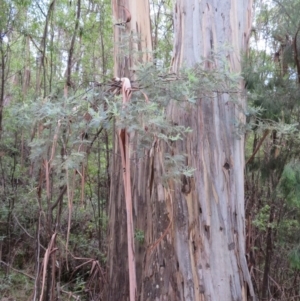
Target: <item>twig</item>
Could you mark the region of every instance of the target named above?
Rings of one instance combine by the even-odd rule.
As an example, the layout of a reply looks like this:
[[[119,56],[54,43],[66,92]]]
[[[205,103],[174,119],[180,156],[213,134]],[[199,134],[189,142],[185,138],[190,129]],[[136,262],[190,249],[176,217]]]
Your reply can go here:
[[[155,247],[159,244],[166,235],[168,232],[171,226],[172,222],[172,220],[170,220],[169,224],[165,231],[164,232],[152,245],[148,250],[148,252],[152,252]]]
[[[268,128],[267,131],[266,129],[262,138],[261,138],[255,149],[253,153],[247,161],[245,165],[246,165],[253,160],[256,154],[259,150],[263,142],[269,133],[270,131]]]
[[[88,146],[87,153],[88,153],[93,145],[93,144],[98,137],[101,133],[104,128],[105,127],[101,127],[95,135],[93,139],[90,143],[89,148]],[[108,120],[109,121],[112,119],[112,115]]]
[[[1,260],[0,259],[0,263],[1,263],[8,267],[14,271],[18,273],[22,274],[33,280],[35,280],[35,277],[28,274],[20,270],[14,268],[9,264]]]
[[[19,226],[31,239],[35,240],[36,239],[27,232],[27,231],[21,224],[13,212],[13,216],[15,220]],[[46,250],[46,248],[42,245],[40,243],[40,247],[42,247],[42,249]]]
[[[64,291],[66,290],[61,290],[61,292],[68,295],[76,300],[80,300],[80,296],[78,296],[72,293],[73,292]]]
[[[52,212],[55,208],[63,198],[64,195],[67,190],[67,185],[65,185],[61,190],[60,194],[57,199],[51,207]]]

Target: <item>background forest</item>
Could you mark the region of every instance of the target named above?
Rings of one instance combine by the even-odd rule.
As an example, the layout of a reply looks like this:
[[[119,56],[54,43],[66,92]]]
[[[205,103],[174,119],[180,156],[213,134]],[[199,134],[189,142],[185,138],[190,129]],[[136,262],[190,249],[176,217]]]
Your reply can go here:
[[[59,300],[103,300],[103,292],[107,283],[107,237],[109,217],[108,213],[110,194],[114,186],[111,180],[111,166],[115,133],[120,117],[121,99],[117,92],[121,89],[113,79],[113,29],[118,20],[112,20],[111,0],[63,0],[57,1],[5,0],[0,3],[0,300],[39,300],[43,296],[50,301],[54,291],[60,292]],[[300,300],[300,105],[300,23],[299,18],[300,0],[258,1],[254,3],[254,16],[250,50],[244,54],[243,71],[248,101],[247,124],[239,125],[239,134],[245,134],[245,162],[246,256],[255,291],[260,300]],[[150,0],[153,64],[139,65],[135,86],[143,86],[145,98],[156,93],[157,89],[164,89],[163,81],[173,82],[174,78],[168,73],[171,63],[173,44],[173,0]],[[133,103],[126,119],[132,131],[143,131],[146,127],[139,124],[141,115],[146,115],[175,140],[188,129],[177,127],[170,128],[155,105]],[[156,96],[162,103],[185,93],[196,75],[187,71],[179,83],[168,85],[168,97]],[[167,161],[170,165],[168,177],[176,177],[182,174],[188,175],[193,171],[185,169],[179,156],[174,162]],[[217,82],[234,81],[236,75],[216,74]],[[143,244],[144,232],[136,227],[135,238],[137,244]],[[147,129],[141,146],[149,146],[151,133]],[[125,45],[119,45],[123,52],[129,51]]]

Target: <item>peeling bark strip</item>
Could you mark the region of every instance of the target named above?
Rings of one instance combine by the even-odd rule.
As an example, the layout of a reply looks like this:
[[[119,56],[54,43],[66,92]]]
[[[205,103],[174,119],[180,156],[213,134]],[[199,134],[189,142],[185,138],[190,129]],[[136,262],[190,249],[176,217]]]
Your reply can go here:
[[[44,293],[44,289],[46,285],[45,282],[46,282],[47,270],[48,264],[51,254],[57,250],[57,248],[55,248],[55,244],[57,233],[55,232],[52,236],[48,247],[46,250],[44,257],[43,263],[43,267],[42,284],[42,289],[39,301],[42,301],[43,299]],[[49,274],[48,277],[50,277]]]
[[[125,12],[125,20],[119,23],[113,24],[116,26],[124,26],[131,21],[131,14],[130,12],[126,7],[119,5],[122,7],[123,7],[123,8]]]
[[[130,138],[129,134],[126,129],[119,130],[119,145],[121,154],[123,171],[123,180],[125,192],[126,211],[127,219],[127,234],[128,256],[129,280],[129,291],[130,301],[136,301],[137,287],[136,281],[135,260],[134,235],[134,233],[132,210],[131,177],[130,166]],[[130,101],[131,91],[131,86],[130,82],[128,78],[122,78],[122,90],[123,108]]]
[[[129,267],[128,255],[129,249],[134,250],[134,241],[128,238],[127,227],[128,226],[125,201],[125,194],[130,193],[133,201],[131,210],[135,228],[142,230],[147,236],[147,221],[151,221],[151,204],[147,194],[147,185],[148,163],[137,158],[137,154],[134,150],[135,146],[130,143],[132,150],[131,159],[126,161],[121,159],[122,152],[125,159],[129,154],[125,140],[129,138],[124,129],[116,134],[117,138],[114,143],[112,162],[111,184],[109,210],[109,223],[108,227],[109,231],[108,262],[108,285],[103,300],[118,301],[128,301],[129,295],[133,295],[133,288],[130,288],[131,294],[129,291],[129,279],[128,275]],[[112,0],[113,20],[124,20],[129,21],[129,13],[131,18],[130,22],[123,26],[114,26],[114,77],[118,76],[134,80],[134,75],[132,71],[138,62],[148,62],[151,58],[152,42],[150,26],[149,4],[148,0]],[[142,268],[144,259],[145,249],[145,245],[136,245],[135,249],[136,275],[136,279],[138,291],[135,296],[137,300],[141,300],[141,289],[143,285]],[[118,45],[126,43],[131,54],[140,50],[146,51],[138,57],[133,57],[129,55],[123,55]],[[129,96],[130,91],[123,91],[122,96]],[[139,39],[127,39],[131,35],[138,36]],[[123,174],[124,167],[126,174],[130,169],[130,176]],[[127,87],[123,81],[122,88]],[[131,271],[132,276],[134,271]],[[126,178],[126,184],[124,178]]]

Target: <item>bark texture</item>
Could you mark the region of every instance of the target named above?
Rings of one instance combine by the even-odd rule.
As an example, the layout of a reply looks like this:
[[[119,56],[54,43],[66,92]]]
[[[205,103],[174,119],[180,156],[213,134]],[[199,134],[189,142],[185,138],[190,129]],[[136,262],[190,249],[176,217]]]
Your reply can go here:
[[[114,24],[114,58],[115,62],[114,67],[114,73],[115,77],[126,77],[133,81],[135,77],[134,70],[135,65],[139,62],[146,62],[150,61],[152,57],[151,52],[152,48],[150,24],[149,4],[147,0],[112,0]],[[121,155],[118,143],[118,139],[116,139],[114,145],[114,152],[112,162],[111,184],[109,211],[109,235],[108,258],[108,283],[106,293],[106,300],[128,300],[129,296],[128,258],[128,250],[126,212]],[[144,218],[147,214],[146,199],[145,195],[147,191],[145,185],[146,181],[147,169],[146,163],[135,157],[134,152],[134,145],[130,142],[132,148],[130,156],[131,168],[132,197],[134,201],[133,215],[135,220],[134,226],[138,229],[145,229],[136,220],[139,215],[144,222]],[[145,248],[137,244],[135,248],[136,252],[137,271],[137,281],[138,287],[141,287],[141,267],[142,257],[138,254],[144,254]]]
[[[145,237],[143,242],[136,242],[137,299],[143,301],[183,300],[188,301],[226,301],[255,300],[255,298],[245,257],[244,204],[244,138],[237,139],[234,127],[235,120],[243,121],[244,117],[237,108],[244,105],[245,101],[241,95],[238,105],[230,102],[227,94],[216,93],[210,99],[198,99],[196,105],[185,105],[185,110],[172,103],[168,109],[168,114],[177,124],[189,126],[193,131],[182,141],[176,143],[174,154],[187,154],[186,165],[195,168],[194,177],[188,178],[183,176],[180,183],[170,181],[167,185],[163,185],[162,177],[164,173],[163,157],[166,146],[157,141],[150,152],[145,154],[145,159],[137,159],[133,153],[131,160],[134,227],[143,231]],[[226,44],[231,47],[221,50],[221,55],[228,61],[232,71],[239,72],[241,68],[241,51],[246,50],[251,26],[252,0],[210,0],[206,1],[190,0],[177,0],[174,8],[175,18],[175,33],[173,71],[178,73],[181,66],[190,67],[201,62],[203,57],[210,58],[210,63],[205,64],[205,68],[218,68],[223,64],[214,57],[214,51]],[[109,223],[110,238],[109,243],[109,287],[107,300],[114,301],[128,300],[128,279],[126,231],[126,216],[120,159],[116,147],[112,170],[112,182]],[[116,76],[132,77],[128,67],[135,65],[131,57],[120,59],[116,50]],[[124,12],[120,6],[129,5],[131,12],[145,0],[129,0],[130,3],[114,1],[114,12],[118,11],[118,16]],[[144,37],[146,44],[137,46],[148,48],[150,34],[148,26],[142,27],[142,21],[131,21],[130,30],[139,30],[145,27]],[[142,20],[149,20],[149,11],[139,9],[136,13],[136,17]],[[115,38],[120,41],[120,31],[115,34]]]
[[[185,141],[177,144],[176,152],[188,154],[187,164],[196,169],[193,179],[183,179],[182,185],[175,185],[173,190],[174,208],[174,241],[176,257],[179,263],[179,272],[182,278],[182,290],[183,300],[250,300],[255,299],[245,257],[244,202],[244,138],[237,139],[233,122],[245,122],[244,117],[238,107],[244,107],[245,100],[240,96],[238,106],[230,101],[227,94],[215,93],[214,98],[200,99],[195,107],[186,106],[186,110],[180,110],[174,105],[170,106],[169,114],[175,122],[191,127],[193,131]],[[205,65],[206,69],[220,68],[223,62],[215,56],[215,52],[228,62],[232,72],[241,71],[241,52],[247,50],[251,24],[252,0],[237,0],[215,1],[177,0],[175,7],[175,34],[173,72],[178,72],[180,67],[192,67],[206,58],[210,60]]]
[[[114,26],[114,74],[118,77],[127,77],[133,80],[134,76],[134,73],[132,69],[137,62],[150,62],[152,58],[151,50],[152,52],[152,42],[150,24],[149,0],[112,0],[113,16],[115,25]],[[125,47],[126,51],[128,51],[128,55],[124,55],[121,49]]]

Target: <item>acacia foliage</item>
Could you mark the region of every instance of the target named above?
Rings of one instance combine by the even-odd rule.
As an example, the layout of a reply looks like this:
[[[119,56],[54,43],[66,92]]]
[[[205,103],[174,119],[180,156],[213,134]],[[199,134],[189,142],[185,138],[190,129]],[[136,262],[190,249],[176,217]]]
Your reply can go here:
[[[110,143],[110,134],[106,127],[101,133],[95,126],[91,131],[87,125],[90,118],[88,110],[99,98],[96,92],[90,93],[94,86],[110,77],[112,65],[111,48],[112,23],[110,1],[29,1],[1,1],[0,22],[1,100],[0,106],[1,134],[0,146],[1,184],[0,192],[1,198],[0,211],[1,221],[1,276],[1,296],[14,297],[19,300],[25,296],[31,295],[34,300],[39,299],[43,293],[48,300],[71,293],[75,296],[84,295],[93,298],[98,296],[104,277],[102,264],[105,260],[106,202],[108,195],[107,188],[110,184],[108,176]],[[53,289],[61,282],[67,285],[58,290]],[[17,270],[26,271],[25,276]]]

